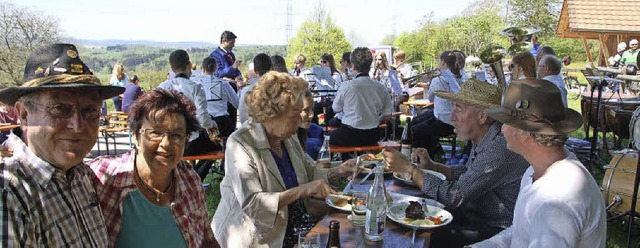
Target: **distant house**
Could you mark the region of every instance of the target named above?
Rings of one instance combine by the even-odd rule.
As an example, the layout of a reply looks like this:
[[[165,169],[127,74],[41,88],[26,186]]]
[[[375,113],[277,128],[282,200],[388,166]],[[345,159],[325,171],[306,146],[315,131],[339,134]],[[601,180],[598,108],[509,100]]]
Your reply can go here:
[[[640,12],[640,1],[632,0],[564,0],[556,32],[557,36],[563,38],[571,38],[582,39],[587,53],[588,60],[593,64],[594,58],[591,57],[587,43],[587,39],[597,39],[605,46],[600,46],[600,57],[596,58],[598,62],[597,65],[606,65],[606,58],[616,53],[617,44],[621,42],[628,42],[632,39],[640,39],[640,21],[636,18]]]

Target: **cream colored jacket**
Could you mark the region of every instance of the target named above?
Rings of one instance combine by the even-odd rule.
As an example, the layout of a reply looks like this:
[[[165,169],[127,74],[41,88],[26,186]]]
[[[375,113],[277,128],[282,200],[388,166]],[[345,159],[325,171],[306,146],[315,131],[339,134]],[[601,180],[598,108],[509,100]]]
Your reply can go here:
[[[225,176],[220,185],[221,199],[211,224],[216,238],[222,247],[282,247],[287,224],[288,210],[286,205],[278,206],[279,193],[286,190],[283,180],[269,149],[270,147],[263,126],[259,123],[248,120],[228,138],[225,154]],[[318,179],[326,179],[326,170],[314,168],[313,162],[302,149],[295,135],[285,141],[285,145],[297,176],[299,185]]]

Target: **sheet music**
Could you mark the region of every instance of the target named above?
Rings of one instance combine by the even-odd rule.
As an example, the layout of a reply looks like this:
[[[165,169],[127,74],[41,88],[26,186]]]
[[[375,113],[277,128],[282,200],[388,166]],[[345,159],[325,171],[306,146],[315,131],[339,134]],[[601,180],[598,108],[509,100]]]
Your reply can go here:
[[[330,68],[326,67],[318,66],[313,66],[315,67],[311,67],[312,74],[315,74],[308,76],[314,78],[316,82],[315,87],[316,90],[332,90],[335,88],[335,84],[333,79],[332,76]]]
[[[388,72],[390,83],[392,87],[393,94],[397,94],[399,95],[403,93],[403,91],[401,83],[400,83],[397,75],[397,71],[393,70],[389,70]]]

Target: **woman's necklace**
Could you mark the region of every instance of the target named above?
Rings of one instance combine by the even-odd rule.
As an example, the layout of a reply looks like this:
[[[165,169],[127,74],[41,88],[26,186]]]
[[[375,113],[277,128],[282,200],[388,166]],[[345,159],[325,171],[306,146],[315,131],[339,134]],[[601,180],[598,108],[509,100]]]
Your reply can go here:
[[[171,177],[170,183],[164,191],[160,192],[160,191],[155,189],[142,180],[135,164],[134,165],[135,173],[139,181],[144,185],[147,190],[148,191],[156,196],[156,202],[158,202],[160,201],[160,197],[164,195],[172,188],[173,184],[173,175],[169,176]]]

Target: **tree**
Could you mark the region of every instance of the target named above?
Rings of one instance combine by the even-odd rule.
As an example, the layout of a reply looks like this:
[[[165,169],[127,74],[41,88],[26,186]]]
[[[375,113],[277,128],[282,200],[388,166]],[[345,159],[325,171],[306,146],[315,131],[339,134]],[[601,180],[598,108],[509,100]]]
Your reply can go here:
[[[298,54],[304,54],[307,58],[307,67],[317,64],[322,54],[327,53],[332,54],[337,62],[343,53],[351,50],[351,46],[347,41],[343,29],[334,24],[330,15],[325,11],[320,2],[317,8],[311,19],[304,21],[301,25],[296,36],[289,41],[287,49],[288,53],[287,60],[287,64],[291,65],[294,57]]]
[[[555,34],[555,28],[558,21],[562,1],[558,0],[508,0],[509,12],[509,24],[512,26],[536,26],[542,28],[540,36],[551,36]]]
[[[61,38],[57,19],[39,12],[4,2],[0,2],[0,34],[2,34],[2,44],[0,44],[0,78],[9,80],[14,84],[20,84],[22,80],[23,72],[27,56],[36,48],[45,44],[58,42]]]
[[[397,37],[395,36],[397,35],[387,35],[381,40],[380,45],[386,46],[390,46],[393,45],[394,42]]]

